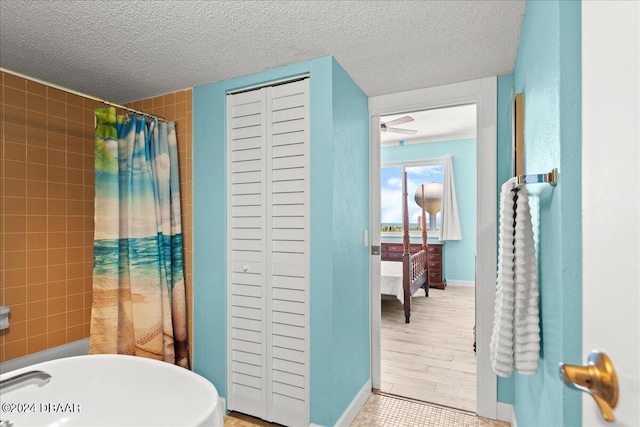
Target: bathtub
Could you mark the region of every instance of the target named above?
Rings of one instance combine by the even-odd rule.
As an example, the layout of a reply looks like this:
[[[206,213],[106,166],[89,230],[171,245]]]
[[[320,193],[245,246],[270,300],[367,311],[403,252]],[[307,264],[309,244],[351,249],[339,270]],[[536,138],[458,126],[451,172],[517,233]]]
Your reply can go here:
[[[36,364],[1,374],[0,381],[31,371],[42,371],[51,377],[47,380],[43,373],[9,391],[0,391],[0,420],[13,422],[13,427],[30,426],[64,427],[85,426],[223,426],[223,410],[220,406],[217,391],[211,383],[192,371],[170,364],[145,358],[120,355],[91,355],[64,358]]]

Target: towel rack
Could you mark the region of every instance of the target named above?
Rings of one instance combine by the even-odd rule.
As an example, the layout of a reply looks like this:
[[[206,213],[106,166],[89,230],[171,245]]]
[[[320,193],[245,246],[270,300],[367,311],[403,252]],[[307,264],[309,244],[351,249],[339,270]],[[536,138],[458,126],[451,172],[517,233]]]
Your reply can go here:
[[[517,175],[517,185],[525,184],[544,183],[548,183],[553,186],[557,186],[557,168],[554,168],[551,172],[542,174],[526,175]]]

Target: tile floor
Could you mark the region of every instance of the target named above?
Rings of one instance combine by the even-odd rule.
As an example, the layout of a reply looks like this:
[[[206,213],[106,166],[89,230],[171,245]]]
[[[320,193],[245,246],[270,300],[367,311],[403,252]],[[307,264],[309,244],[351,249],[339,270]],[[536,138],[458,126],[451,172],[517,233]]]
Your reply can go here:
[[[471,414],[401,398],[380,394],[372,394],[359,414],[350,427],[411,427],[415,426],[426,427],[508,427],[509,423],[492,420],[475,416]],[[224,426],[229,427],[276,426],[276,425],[238,413],[229,413],[224,420]]]
[[[508,427],[509,423],[487,419],[463,412],[396,397],[377,394],[372,394],[359,414],[350,427],[375,427],[398,426],[410,427],[414,426],[465,427]]]

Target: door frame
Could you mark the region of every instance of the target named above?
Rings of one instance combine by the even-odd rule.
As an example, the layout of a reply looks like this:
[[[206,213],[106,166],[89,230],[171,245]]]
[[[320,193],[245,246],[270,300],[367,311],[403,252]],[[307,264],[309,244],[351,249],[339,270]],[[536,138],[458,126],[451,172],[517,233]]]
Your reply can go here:
[[[497,239],[497,77],[490,77],[455,84],[378,96],[369,98],[369,112],[371,117],[370,178],[370,202],[371,245],[380,245],[380,192],[380,139],[379,128],[380,116],[472,103],[476,104],[477,189],[476,240],[476,317],[477,367],[476,411],[479,416],[497,419],[497,378],[490,365],[489,347],[493,324],[493,313],[495,294]],[[371,376],[373,388],[381,387],[381,316],[380,291],[380,257],[371,258],[370,277],[371,301],[370,319],[371,329]]]

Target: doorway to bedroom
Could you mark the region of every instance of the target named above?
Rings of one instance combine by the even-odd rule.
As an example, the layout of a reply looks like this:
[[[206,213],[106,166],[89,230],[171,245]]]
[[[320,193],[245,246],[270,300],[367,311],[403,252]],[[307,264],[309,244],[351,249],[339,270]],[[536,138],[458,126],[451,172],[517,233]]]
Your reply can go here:
[[[477,200],[476,177],[476,104],[468,104],[442,108],[380,116],[380,257],[381,392],[469,411],[476,412],[475,300],[476,211]],[[404,240],[408,241],[407,268],[403,266]],[[404,304],[406,294],[411,304]]]

